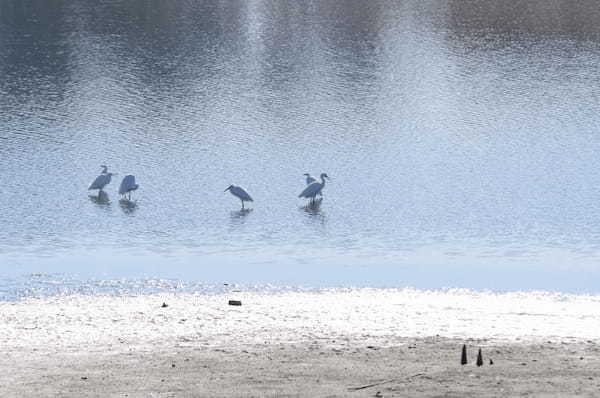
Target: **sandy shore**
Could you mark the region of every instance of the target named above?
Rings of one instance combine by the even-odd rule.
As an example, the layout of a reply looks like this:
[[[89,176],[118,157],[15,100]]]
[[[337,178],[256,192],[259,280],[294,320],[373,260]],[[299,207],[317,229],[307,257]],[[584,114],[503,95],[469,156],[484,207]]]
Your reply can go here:
[[[299,344],[251,345],[232,348],[196,346],[167,346],[139,349],[133,347],[127,352],[88,352],[83,347],[65,352],[34,352],[14,351],[4,356],[0,366],[1,397],[251,397],[471,397],[533,396],[537,397],[598,396],[600,389],[600,346],[593,343],[562,343],[490,345],[483,341],[470,341],[470,363],[464,366],[459,365],[461,342],[439,338],[400,341],[393,347],[364,346],[355,342],[333,341],[319,341]],[[479,368],[475,365],[476,347],[483,347],[485,365]],[[488,365],[491,357],[494,364]]]
[[[137,296],[60,296],[0,303],[0,397],[413,397],[480,397],[533,396],[537,397],[598,396],[600,389],[600,315],[596,314],[600,297],[541,293],[497,293],[466,291],[421,291],[409,289],[355,289],[313,292],[253,293],[234,292],[222,295],[169,294]],[[460,355],[463,342],[469,346],[469,364],[460,366]],[[478,347],[483,349],[484,366],[478,368],[475,363]],[[229,298],[241,299],[243,306],[227,306]]]

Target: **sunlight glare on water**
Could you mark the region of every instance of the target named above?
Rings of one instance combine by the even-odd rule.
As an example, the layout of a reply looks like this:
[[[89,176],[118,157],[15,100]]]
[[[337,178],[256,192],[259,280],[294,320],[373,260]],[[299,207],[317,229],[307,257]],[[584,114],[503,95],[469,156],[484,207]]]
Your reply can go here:
[[[599,101],[600,11],[594,1],[508,2],[487,1],[288,1],[221,2],[88,0],[45,2],[7,0],[0,5],[0,258],[3,275],[17,276],[32,272],[79,274],[84,278],[152,276],[216,282],[230,280],[316,285],[326,284],[449,286],[508,289],[537,288],[596,291],[600,253]],[[298,194],[303,190],[305,173],[330,175],[319,210],[307,212]],[[107,186],[108,202],[94,200],[86,189],[99,172],[101,163],[120,174]],[[133,173],[140,185],[134,206],[120,205],[117,190],[121,177]],[[239,213],[239,201],[222,191],[231,184],[244,186],[254,198],[251,213]]]

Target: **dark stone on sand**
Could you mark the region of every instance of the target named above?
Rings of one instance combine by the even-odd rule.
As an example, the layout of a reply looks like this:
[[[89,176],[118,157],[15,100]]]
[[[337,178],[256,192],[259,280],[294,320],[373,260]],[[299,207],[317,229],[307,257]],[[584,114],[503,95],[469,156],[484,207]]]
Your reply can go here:
[[[493,365],[494,363],[492,359],[490,357],[489,364],[489,365]]]
[[[242,302],[238,300],[229,300],[228,304],[234,306],[241,306],[242,304]]]
[[[466,346],[464,343],[462,349],[461,361],[461,365],[465,365],[468,363],[467,358],[467,351]]]
[[[174,368],[177,366],[174,364],[171,365],[173,369]]]
[[[483,365],[482,353],[481,348],[480,348],[478,352],[477,360],[476,365],[479,367]]]
[[[81,377],[81,380],[87,380],[88,378],[84,376],[85,377]]]
[[[168,303],[167,305],[164,301],[163,304],[160,306],[163,308],[167,308],[168,307]]]

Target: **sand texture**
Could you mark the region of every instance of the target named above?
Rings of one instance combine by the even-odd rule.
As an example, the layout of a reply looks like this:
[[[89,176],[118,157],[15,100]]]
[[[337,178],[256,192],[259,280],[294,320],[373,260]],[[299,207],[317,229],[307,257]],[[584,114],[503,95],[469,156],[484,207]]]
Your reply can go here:
[[[553,397],[578,396],[597,397],[600,392],[600,346],[593,343],[563,343],[489,345],[482,341],[470,341],[469,364],[460,366],[460,342],[438,338],[403,341],[392,347],[365,346],[341,341],[318,341],[300,344],[251,345],[233,348],[160,346],[125,352],[88,352],[84,348],[58,353],[36,353],[16,351],[4,356],[0,369],[0,396],[5,397],[295,397],[493,397],[516,396]],[[484,367],[475,366],[476,347],[483,347]],[[488,365],[491,357],[494,364]]]
[[[255,293],[232,292],[220,295],[173,294],[130,296],[59,296],[0,303],[0,397],[496,397],[529,396],[537,397],[600,396],[600,316],[597,312],[599,297],[541,293],[497,293],[464,291],[420,291],[408,289],[353,289],[312,292]],[[460,366],[462,343],[468,343],[469,364]],[[475,363],[478,348],[483,350],[484,365],[478,368]],[[227,305],[229,299],[241,300],[242,306]]]

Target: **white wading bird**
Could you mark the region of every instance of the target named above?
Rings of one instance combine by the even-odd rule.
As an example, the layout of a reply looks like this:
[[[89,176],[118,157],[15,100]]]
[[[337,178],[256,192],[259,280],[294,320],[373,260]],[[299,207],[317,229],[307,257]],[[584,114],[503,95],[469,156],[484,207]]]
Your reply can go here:
[[[317,182],[317,179],[308,173],[304,173],[304,176],[306,176],[306,184],[309,185],[313,183],[313,182]],[[322,192],[320,192],[319,195],[320,196],[322,197]]]
[[[122,196],[128,195],[128,199],[131,200],[131,192],[137,190],[139,186],[135,181],[135,177],[132,175],[126,175],[123,179],[120,185],[119,190],[119,194]]]
[[[228,191],[229,189],[230,193],[240,199],[242,203],[242,210],[244,210],[244,201],[254,202],[251,196],[241,187],[233,185],[230,185],[224,192]]]
[[[316,178],[315,178],[308,173],[304,173],[303,175],[306,176],[306,184],[309,185],[312,183],[317,181]]]
[[[107,173],[105,174],[100,174],[90,185],[88,189],[89,190],[99,189],[99,194],[105,186],[110,183],[112,175],[116,175],[116,173]]]
[[[314,182],[309,185],[300,193],[299,198],[310,198],[312,203],[314,203],[316,195],[321,194],[322,190],[325,185],[325,178],[330,179],[326,173],[322,173],[320,176],[321,182]]]

